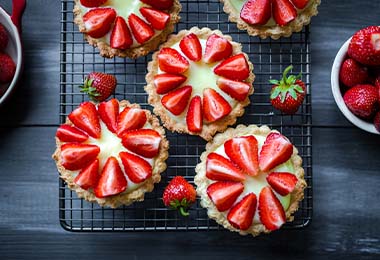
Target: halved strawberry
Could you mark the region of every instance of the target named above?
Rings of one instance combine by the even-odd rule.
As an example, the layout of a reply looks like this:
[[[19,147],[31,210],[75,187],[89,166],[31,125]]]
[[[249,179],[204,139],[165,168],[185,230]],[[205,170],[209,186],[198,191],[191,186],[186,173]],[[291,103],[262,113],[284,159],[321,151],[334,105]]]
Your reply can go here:
[[[296,8],[300,9],[304,9],[307,5],[309,1],[310,0],[291,0],[291,1],[294,5]]]
[[[262,189],[259,196],[259,203],[258,207],[260,219],[262,223],[268,230],[272,231],[280,228],[286,221],[286,216],[283,208],[280,202],[270,187],[267,186]]]
[[[249,0],[247,1],[246,1],[240,13],[240,18],[247,23],[253,25],[263,25],[267,24],[267,23],[271,17],[272,12],[271,9],[271,0]]]
[[[212,201],[218,210],[218,211],[222,212],[228,210],[234,204],[236,200],[243,191],[244,190],[244,186],[242,183],[238,182],[224,181],[219,181],[221,182],[217,182],[210,184],[207,188],[207,193],[209,197]]]
[[[83,189],[87,190],[90,188],[95,188],[98,182],[99,178],[99,173],[98,175],[99,167],[99,161],[100,160],[96,159],[94,161],[85,168],[81,170],[74,180],[74,182],[78,185]]]
[[[282,196],[286,196],[287,195],[293,191],[296,185],[298,180],[296,176],[294,174],[286,172],[273,172],[266,176],[267,183],[268,182],[274,190]]]
[[[119,136],[122,136],[124,132],[131,130],[134,130],[142,128],[145,124],[147,120],[146,114],[144,110],[137,108],[131,108],[127,107],[120,113],[118,123],[118,128],[117,132]]]
[[[83,17],[84,25],[86,29],[86,33],[90,36],[94,38],[100,38],[104,36],[110,29],[117,15],[115,10],[112,8],[94,8],[96,9],[92,9],[86,13]]]
[[[210,88],[206,88],[203,92],[203,112],[205,119],[209,122],[214,122],[224,117],[229,114],[232,110],[232,109],[229,103],[218,93],[214,90]]]
[[[162,97],[161,102],[163,106],[173,114],[176,115],[180,115],[185,109],[186,108],[192,92],[192,87],[190,86],[186,86],[179,88],[170,92]]]
[[[82,102],[79,107],[72,111],[68,116],[70,120],[75,126],[89,134],[91,137],[96,138],[100,138],[101,134],[101,129],[99,119],[96,108],[94,104],[90,102]]]
[[[140,7],[140,12],[146,19],[151,25],[154,29],[159,30],[163,30],[166,26],[168,23],[170,19],[170,15],[168,13],[154,9],[150,8],[142,7],[141,9]]]
[[[189,131],[194,132],[201,132],[202,130],[203,122],[202,105],[202,101],[200,97],[198,96],[194,96],[196,97],[193,97],[190,103],[188,111],[186,116],[186,120],[187,126]]]
[[[141,0],[141,2],[145,3],[157,9],[161,10],[170,9],[173,5],[174,0]]]
[[[102,198],[118,194],[126,190],[127,186],[127,181],[120,167],[118,160],[114,157],[109,157],[105,164],[101,173],[99,181],[97,185],[94,190],[95,196],[99,198]]]
[[[239,101],[243,101],[247,98],[249,90],[250,90],[250,85],[244,82],[236,81],[221,77],[222,78],[218,78],[217,83],[218,87],[233,98]]]
[[[158,61],[160,69],[165,72],[175,74],[180,74],[184,73],[188,69],[190,65],[186,58],[183,57],[177,50],[170,48],[162,48],[159,53],[158,56]]]
[[[286,25],[292,21],[297,17],[297,11],[293,5],[289,0],[275,0],[277,1],[272,1],[272,11],[273,17],[277,24],[281,26],[285,26]]]
[[[129,48],[133,43],[133,39],[126,22],[124,18],[120,16],[119,15],[116,19],[115,24],[112,31],[110,41],[110,45],[112,48],[124,50]]]
[[[77,170],[82,169],[87,166],[94,161],[100,152],[100,148],[95,145],[86,144],[72,143],[68,143],[61,146],[61,162],[63,167],[68,170]]]
[[[104,4],[107,0],[80,0],[80,2],[83,6],[88,7],[98,7]]]
[[[187,77],[186,77],[182,75],[178,75],[166,73],[154,76],[154,85],[156,86],[156,90],[157,94],[165,94],[171,90],[172,90],[178,87],[183,83],[186,81]]]
[[[264,143],[260,152],[259,159],[259,165],[261,170],[265,172],[270,170],[283,163],[290,159],[292,155],[293,151],[293,146],[288,139],[279,133],[271,132],[267,137]]]
[[[69,125],[63,124],[57,129],[56,136],[61,142],[76,142],[80,143],[85,141],[88,139],[88,135],[77,128]]]
[[[251,176],[255,176],[259,173],[258,154],[258,144],[257,139],[253,136],[244,136],[240,137],[236,137],[229,140],[224,144],[225,151],[229,158],[246,173]]]
[[[128,23],[135,39],[136,39],[138,43],[142,44],[146,42],[151,39],[154,35],[155,33],[153,29],[143,20],[134,14],[131,14],[128,19]]]
[[[155,157],[158,153],[161,140],[160,134],[154,130],[150,129],[140,129],[136,130],[127,131],[123,134],[122,138],[122,142],[123,146],[132,152],[147,158],[151,158]]]
[[[199,61],[202,57],[202,47],[198,38],[194,33],[190,33],[181,40],[179,45],[181,50],[190,60],[195,61]]]
[[[245,176],[239,168],[234,165],[231,161],[224,157],[216,153],[210,153],[207,158],[206,165],[206,175],[208,179],[220,181],[229,181],[242,182],[245,180]]]
[[[111,132],[116,133],[117,131],[117,125],[119,113],[119,103],[116,99],[112,99],[106,102],[101,102],[98,106],[98,113],[100,118]]]
[[[257,198],[255,194],[253,193],[249,193],[230,210],[227,216],[227,218],[230,224],[234,227],[240,230],[247,230],[252,224],[256,209],[257,203]]]
[[[232,46],[230,42],[228,40],[221,36],[214,34],[213,34],[208,37],[206,44],[205,53],[203,59],[206,63],[211,63],[216,62],[229,57],[232,53]]]
[[[124,167],[125,171],[125,172],[131,181],[135,183],[140,183],[146,180],[152,176],[152,167],[147,161],[140,157],[130,153],[126,152],[120,152],[119,155]]]
[[[222,62],[216,67],[214,69],[214,73],[220,76],[221,76],[225,77],[229,79],[242,81],[249,77],[249,66],[245,57],[242,53],[231,57],[227,59]]]

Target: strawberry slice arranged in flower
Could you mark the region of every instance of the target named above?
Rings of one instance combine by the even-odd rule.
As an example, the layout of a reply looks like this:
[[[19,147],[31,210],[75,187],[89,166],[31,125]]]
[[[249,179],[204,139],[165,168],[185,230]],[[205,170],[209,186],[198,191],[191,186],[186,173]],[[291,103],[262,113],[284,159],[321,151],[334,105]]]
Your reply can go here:
[[[132,152],[147,158],[151,158],[155,157],[158,153],[161,140],[161,136],[157,131],[150,129],[140,129],[136,130],[126,131],[122,137],[122,142],[125,148],[126,148]]]
[[[224,78],[219,78],[217,82],[218,87],[233,98],[239,101],[244,101],[248,96],[248,94],[250,89],[250,85],[244,82],[236,81]]]
[[[267,186],[262,189],[259,196],[259,203],[258,207],[260,219],[262,223],[267,229],[272,231],[277,229],[281,227],[286,221],[286,217],[285,212],[280,202],[270,187]]]
[[[192,92],[192,87],[190,86],[184,86],[184,87],[174,90],[163,96],[161,101],[164,107],[173,114],[176,115],[180,115],[185,109],[186,108]]]
[[[242,20],[249,24],[256,25],[263,25],[267,24],[267,23],[271,17],[271,13],[272,1],[270,0],[250,0],[246,1],[241,11],[240,16]]]
[[[141,13],[151,25],[153,28],[154,29],[159,30],[163,30],[166,26],[170,20],[170,16],[168,13],[151,8],[141,8],[140,11]]]
[[[185,82],[187,78],[185,76],[166,73],[154,76],[154,83],[156,87],[156,92],[159,94],[165,94],[174,89],[178,87],[183,83]]]
[[[227,59],[220,63],[214,70],[215,74],[225,77],[229,79],[242,81],[249,77],[249,66],[245,57],[244,54],[238,54]]]
[[[112,99],[106,102],[101,102],[98,106],[98,113],[101,120],[105,123],[107,127],[111,132],[116,133],[117,131],[118,126],[119,108],[119,104],[117,100],[116,99]]]
[[[137,108],[132,108],[126,107],[119,115],[117,132],[119,136],[122,136],[126,131],[139,129],[143,127],[146,123],[147,119],[145,112],[141,109]]]
[[[101,131],[99,119],[98,115],[97,110],[94,104],[90,102],[84,102],[76,109],[69,114],[68,117],[73,124],[80,129],[84,131],[94,138],[100,138],[101,134]]]
[[[146,42],[151,39],[154,35],[155,33],[153,29],[143,20],[135,14],[131,14],[128,19],[128,23],[134,36],[138,43],[142,44]]]
[[[300,9],[304,9],[306,7],[309,2],[309,0],[291,0],[291,1],[296,8]]]
[[[77,176],[74,180],[74,182],[82,188],[86,190],[90,189],[91,188],[95,188],[98,182],[99,178],[99,160],[95,159],[92,163],[85,168],[81,170]]]
[[[89,165],[89,164],[95,160],[100,152],[100,148],[95,145],[75,143],[67,143],[62,145],[61,150],[61,158],[63,167],[69,170],[78,170]]]
[[[102,5],[106,2],[108,1],[106,0],[80,0],[80,2],[83,6],[88,7],[98,7]]]
[[[198,132],[202,131],[203,122],[202,101],[200,96],[197,96],[193,97],[190,103],[186,118],[186,120],[189,131],[194,132]]]
[[[297,16],[297,11],[293,5],[289,0],[276,0],[272,2],[272,7],[273,17],[277,24],[281,26],[285,26],[286,25],[293,21]]]
[[[241,182],[245,180],[245,176],[239,168],[232,162],[226,158],[216,153],[210,153],[207,158],[206,165],[206,175],[209,179],[219,181],[230,181]]]
[[[62,125],[57,129],[56,136],[61,142],[79,142],[79,143],[83,142],[87,140],[89,136],[84,132],[76,128],[66,124]]]
[[[229,57],[232,53],[232,46],[230,42],[226,39],[216,34],[212,34],[212,35],[208,37],[206,44],[205,53],[203,59],[206,63],[211,63],[220,61]]]
[[[86,33],[90,36],[94,38],[100,38],[104,36],[109,31],[110,31],[112,25],[115,20],[117,15],[115,10],[111,8],[96,8],[87,12],[83,17],[84,24],[86,29]]]
[[[203,95],[203,112],[205,119],[209,122],[214,122],[224,117],[229,114],[232,110],[232,108],[230,104],[217,92],[213,89],[208,88],[204,90]]]
[[[194,33],[191,33],[186,36],[180,41],[180,45],[179,45],[181,50],[190,60],[195,61],[199,61],[202,57],[202,47],[198,38]]]
[[[165,72],[175,74],[181,74],[187,71],[189,67],[189,63],[186,58],[183,57],[177,50],[170,48],[162,48],[159,53],[158,56],[158,60],[160,69]]]
[[[110,46],[113,48],[118,49],[124,50],[130,48],[133,43],[132,35],[131,34],[127,24],[124,18],[120,16],[119,15],[116,19],[114,27],[111,34]]]
[[[253,193],[249,193],[234,206],[232,207],[227,216],[227,218],[231,225],[238,229],[243,230],[247,230],[252,224],[256,209],[257,203],[257,198],[255,194]]]
[[[130,153],[126,152],[121,152],[119,155],[124,166],[125,170],[126,173],[130,180],[131,180],[135,183],[140,183],[144,181],[152,176],[152,168],[150,164],[144,159],[140,157]]]
[[[272,172],[266,177],[267,181],[274,190],[282,196],[286,196],[294,190],[296,185],[298,181],[297,177],[294,174],[286,172]]]
[[[173,5],[174,0],[141,0],[141,2],[145,3],[157,9],[161,10],[165,10],[170,9]]]
[[[218,211],[222,212],[228,210],[235,202],[244,189],[244,185],[243,184],[239,182],[223,181],[221,181],[213,183],[207,187],[207,193],[209,197],[215,205],[218,210]]]

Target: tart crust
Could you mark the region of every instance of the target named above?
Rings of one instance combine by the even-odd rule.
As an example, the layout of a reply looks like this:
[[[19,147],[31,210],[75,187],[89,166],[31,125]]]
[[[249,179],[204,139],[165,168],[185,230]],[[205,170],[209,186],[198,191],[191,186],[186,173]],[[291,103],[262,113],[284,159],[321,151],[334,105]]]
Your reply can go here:
[[[167,12],[170,13],[170,20],[166,27],[157,35],[144,44],[131,48],[124,50],[115,49],[105,42],[98,39],[92,37],[87,34],[83,20],[83,15],[82,11],[80,7],[80,0],[75,0],[75,5],[73,11],[75,17],[73,22],[78,25],[79,31],[83,33],[85,38],[89,44],[99,49],[100,55],[107,58],[112,58],[116,56],[121,57],[128,57],[134,59],[143,56],[147,55],[151,51],[157,49],[158,46],[167,39],[168,35],[172,33],[174,29],[175,24],[179,22],[180,18],[179,14],[182,7],[179,0],[174,0],[172,8]]]
[[[152,177],[147,180],[140,186],[136,189],[128,193],[122,193],[112,196],[104,198],[97,198],[94,193],[90,191],[82,189],[80,186],[74,183],[75,178],[72,173],[72,172],[66,169],[62,166],[61,155],[61,145],[63,144],[56,136],[56,143],[57,147],[52,157],[55,161],[61,178],[65,181],[70,189],[76,192],[79,198],[82,198],[90,202],[95,202],[102,206],[114,208],[124,205],[129,205],[137,201],[144,201],[144,193],[153,191],[154,184],[160,182],[161,178],[161,173],[165,170],[167,166],[165,162],[168,157],[169,142],[165,137],[165,130],[160,124],[158,119],[147,110],[144,110],[147,117],[147,121],[151,124],[152,128],[160,134],[162,138],[159,149],[159,154],[155,158],[154,163],[152,166]],[[140,108],[139,104],[130,104],[128,101],[124,100],[119,103],[120,107]],[[73,125],[67,117],[66,124]]]
[[[267,126],[263,126],[259,127],[255,125],[251,125],[247,126],[243,125],[239,125],[235,128],[229,128],[223,133],[217,134],[212,141],[206,145],[206,151],[201,154],[201,162],[197,165],[195,170],[197,174],[194,179],[194,181],[197,186],[197,193],[201,198],[200,202],[201,206],[207,209],[207,213],[210,218],[215,220],[218,223],[231,231],[238,232],[242,235],[250,234],[256,236],[262,233],[271,233],[262,223],[253,223],[248,230],[240,230],[233,227],[228,221],[226,217],[220,212],[219,212],[214,204],[207,195],[207,187],[212,183],[206,176],[206,160],[208,155],[231,138],[248,134],[251,134],[267,136],[272,130]],[[298,154],[298,150],[293,145],[293,153],[290,159],[294,166],[295,175],[297,176],[298,181],[294,190],[291,194],[291,197],[289,207],[285,212],[287,221],[290,222],[294,220],[293,213],[299,208],[299,203],[304,197],[304,190],[307,185],[304,179],[304,170],[302,167],[302,159]]]
[[[300,11],[298,15],[295,20],[284,26],[280,26],[276,24],[271,26],[263,25],[251,25],[247,23],[240,18],[240,9],[238,12],[230,2],[234,0],[220,0],[224,5],[223,9],[225,13],[229,14],[229,21],[237,23],[238,29],[242,30],[246,30],[249,35],[254,36],[258,36],[263,39],[270,37],[276,40],[282,37],[290,37],[293,32],[297,32],[301,31],[304,26],[309,24],[312,16],[316,16],[318,13],[317,9],[321,2],[321,0],[311,0],[307,7]]]
[[[252,85],[247,97],[244,101],[238,103],[232,110],[230,114],[221,119],[209,124],[204,124],[201,133],[190,132],[187,128],[186,123],[178,122],[171,118],[167,113],[168,113],[166,109],[161,103],[161,97],[156,92],[154,84],[154,76],[156,75],[159,68],[158,61],[159,50],[152,55],[152,60],[148,65],[148,73],[146,77],[147,86],[145,86],[145,91],[149,94],[148,103],[154,106],[154,113],[160,116],[162,122],[167,129],[181,133],[187,133],[193,135],[198,135],[209,142],[215,133],[225,130],[230,125],[232,125],[236,122],[237,118],[244,114],[244,109],[250,102],[249,96],[255,91]],[[160,49],[164,47],[170,47],[181,40],[185,36],[190,33],[193,33],[202,39],[207,39],[210,35],[215,34],[223,37],[229,41],[232,45],[233,50],[232,55],[243,53],[248,61],[250,72],[249,76],[245,82],[251,85],[255,78],[253,71],[253,65],[246,54],[242,52],[242,44],[232,41],[232,37],[228,35],[224,35],[220,30],[212,30],[208,28],[203,28],[193,27],[189,30],[181,30],[178,34],[169,36],[167,42],[161,45]]]

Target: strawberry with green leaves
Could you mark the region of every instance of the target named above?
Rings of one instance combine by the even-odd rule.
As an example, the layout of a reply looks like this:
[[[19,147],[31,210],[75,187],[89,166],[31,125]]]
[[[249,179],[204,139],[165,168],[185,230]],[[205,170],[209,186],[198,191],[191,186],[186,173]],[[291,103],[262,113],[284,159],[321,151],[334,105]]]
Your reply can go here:
[[[101,102],[108,98],[114,91],[116,87],[117,83],[117,82],[116,78],[112,75],[104,73],[98,72],[92,72],[85,78],[83,86],[80,86],[82,94],[83,93],[84,93],[88,94],[91,100]]]
[[[174,209],[178,209],[183,216],[187,216],[190,214],[186,210],[195,202],[196,198],[196,192],[193,186],[189,183],[181,176],[177,176],[173,178],[165,189],[163,195],[163,201],[166,207],[170,207]]]
[[[303,102],[304,98],[306,94],[306,88],[304,83],[299,78],[302,76],[300,75],[297,76],[293,75],[288,76],[289,71],[294,67],[290,65],[285,70],[283,73],[283,76],[281,80],[270,80],[269,82],[273,84],[271,91],[270,98],[272,106],[286,114],[295,114]]]

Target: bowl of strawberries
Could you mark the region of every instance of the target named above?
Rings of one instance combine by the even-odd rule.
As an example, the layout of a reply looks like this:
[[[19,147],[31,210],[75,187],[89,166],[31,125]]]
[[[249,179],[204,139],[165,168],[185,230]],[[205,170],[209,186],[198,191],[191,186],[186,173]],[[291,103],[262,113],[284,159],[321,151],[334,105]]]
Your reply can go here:
[[[340,110],[351,123],[368,132],[376,134],[380,134],[380,43],[380,26],[370,26],[356,32],[351,38],[344,43],[337,54],[332,67],[331,78],[331,85],[334,98]]]

